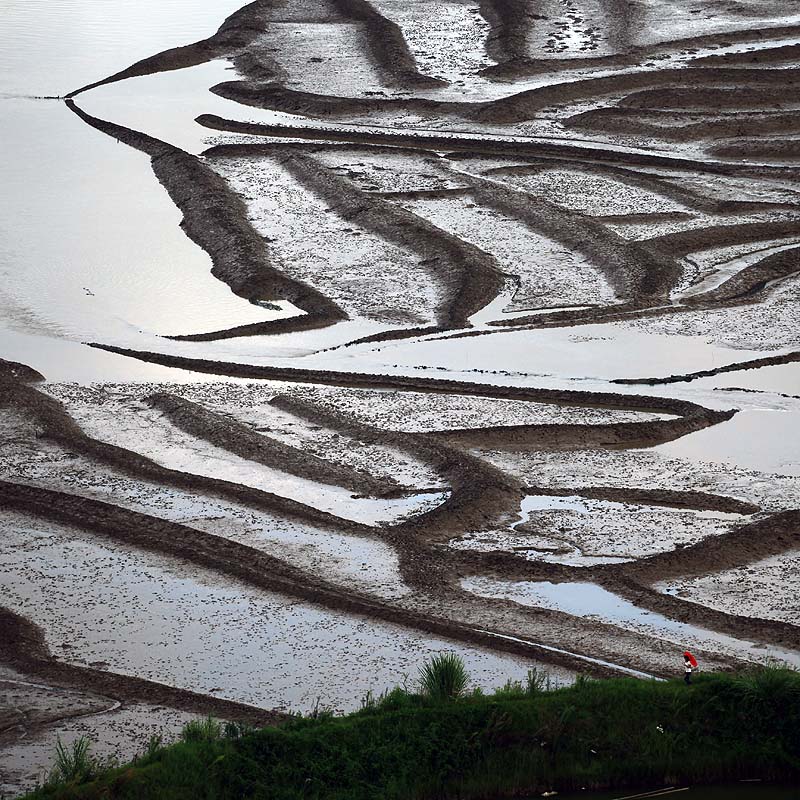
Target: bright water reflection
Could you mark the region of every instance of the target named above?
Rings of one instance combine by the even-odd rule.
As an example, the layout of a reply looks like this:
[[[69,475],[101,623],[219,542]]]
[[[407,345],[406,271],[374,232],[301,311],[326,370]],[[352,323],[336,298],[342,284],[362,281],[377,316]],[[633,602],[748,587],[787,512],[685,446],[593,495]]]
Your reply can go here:
[[[242,0],[139,0],[132,2],[117,0],[3,0],[0,32],[0,94],[35,95],[61,95],[114,73],[141,59],[166,49],[208,37],[216,31],[225,18],[243,5]]]
[[[510,599],[522,605],[551,609],[586,618],[610,622],[623,628],[639,631],[675,642],[676,647],[695,646],[714,651],[718,650],[735,654],[744,659],[757,661],[772,657],[796,666],[800,666],[800,653],[777,647],[762,645],[668,618],[658,613],[641,608],[596,584],[585,582],[502,581],[490,578],[473,577],[462,580],[462,588],[479,596]]]

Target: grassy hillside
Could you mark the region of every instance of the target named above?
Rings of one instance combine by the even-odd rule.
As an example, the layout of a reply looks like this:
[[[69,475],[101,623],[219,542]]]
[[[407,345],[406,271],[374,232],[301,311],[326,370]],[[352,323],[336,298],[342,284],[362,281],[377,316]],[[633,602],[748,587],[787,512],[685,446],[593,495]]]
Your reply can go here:
[[[579,680],[575,686],[546,692],[536,679],[527,686],[509,686],[491,696],[475,694],[453,698],[460,686],[445,688],[442,697],[414,695],[398,690],[347,717],[298,718],[279,728],[247,731],[210,722],[187,726],[180,742],[163,748],[152,742],[148,752],[129,766],[99,771],[87,761],[70,772],[69,753],[59,781],[32,794],[30,798],[111,798],[189,800],[233,798],[359,800],[378,798],[486,798],[567,789],[710,782],[753,777],[788,780],[800,779],[800,673],[767,666],[741,675],[722,674],[698,676],[695,684],[620,679],[599,681]]]

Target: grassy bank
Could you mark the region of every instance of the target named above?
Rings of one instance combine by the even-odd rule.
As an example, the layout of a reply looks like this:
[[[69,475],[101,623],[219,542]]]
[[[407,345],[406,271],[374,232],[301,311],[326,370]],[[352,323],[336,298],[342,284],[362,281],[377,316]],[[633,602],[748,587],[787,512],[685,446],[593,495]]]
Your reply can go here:
[[[180,742],[164,748],[152,741],[148,752],[132,764],[91,775],[91,771],[33,793],[31,798],[112,798],[190,800],[229,798],[364,800],[375,798],[484,798],[534,794],[542,791],[724,781],[756,777],[791,781],[800,778],[800,673],[768,666],[740,675],[721,674],[697,676],[695,684],[620,679],[599,681],[579,680],[575,686],[548,691],[539,681],[508,687],[490,696],[474,694],[452,699],[396,691],[346,717],[297,718],[279,728],[247,731],[210,722],[188,726]]]

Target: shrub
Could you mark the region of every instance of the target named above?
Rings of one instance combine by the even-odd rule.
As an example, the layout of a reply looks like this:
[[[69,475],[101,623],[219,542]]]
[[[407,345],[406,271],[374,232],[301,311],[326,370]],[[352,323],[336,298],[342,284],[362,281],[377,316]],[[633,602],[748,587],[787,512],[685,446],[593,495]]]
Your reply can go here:
[[[96,759],[90,754],[91,741],[86,736],[81,736],[72,743],[71,747],[65,746],[59,736],[57,740],[55,764],[49,775],[47,783],[51,786],[57,786],[70,783],[80,783],[90,780],[97,775],[100,770],[100,766]]]
[[[192,720],[185,725],[181,731],[180,738],[185,742],[214,742],[218,740],[222,737],[222,725],[210,716],[201,720]]]
[[[550,691],[552,687],[552,682],[550,674],[545,670],[535,667],[528,670],[526,678],[525,691],[527,695],[532,696],[544,692]]]
[[[420,668],[420,686],[423,694],[435,700],[442,700],[455,699],[463,694],[469,681],[469,677],[463,661],[456,653],[446,652],[435,655]]]

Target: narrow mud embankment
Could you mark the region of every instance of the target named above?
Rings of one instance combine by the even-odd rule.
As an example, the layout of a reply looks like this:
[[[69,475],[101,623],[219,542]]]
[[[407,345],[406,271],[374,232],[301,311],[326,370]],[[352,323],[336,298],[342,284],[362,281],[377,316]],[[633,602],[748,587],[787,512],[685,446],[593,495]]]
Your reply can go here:
[[[676,550],[664,552],[614,567],[615,571],[641,584],[651,584],[657,581],[701,575],[722,571],[777,555],[800,547],[800,510],[791,510],[772,514],[767,517],[735,528],[723,536],[710,536],[695,544]]]
[[[669,142],[685,142],[724,138],[733,135],[732,122],[728,116],[695,121],[695,115],[683,125],[674,125],[676,112],[649,109],[641,113],[637,113],[631,109],[612,106],[577,113],[562,122],[567,128],[651,137]],[[791,134],[800,133],[800,121],[796,112],[783,113],[776,111],[753,113],[743,111],[736,115],[735,129],[738,135],[757,136],[767,134]],[[770,150],[760,152],[756,141],[743,152],[737,152],[724,146],[712,148],[711,152],[717,156],[761,159],[770,154]]]
[[[189,561],[262,590],[274,592],[334,610],[407,626],[430,634],[485,647],[491,650],[514,654],[572,669],[587,671],[586,662],[567,653],[556,652],[516,638],[513,631],[496,630],[488,631],[478,630],[458,621],[390,605],[373,598],[340,588],[310,576],[261,551],[175,523],[170,522],[99,501],[39,488],[0,481],[0,501],[6,506],[95,532],[117,542]],[[589,665],[588,672],[599,675],[616,674],[614,668]]]
[[[759,512],[760,508],[755,504],[732,497],[691,490],[642,489],[637,487],[604,487],[600,486],[572,487],[568,489],[560,489],[549,487],[526,486],[525,494],[533,495],[564,497],[577,496],[606,501],[702,511],[716,511],[726,513],[749,515]]]
[[[772,221],[746,222],[724,225],[714,225],[660,235],[646,240],[647,246],[675,257],[682,257],[694,252],[725,246],[771,240],[800,235],[800,216]]]
[[[492,398],[524,400],[565,405],[671,414],[677,416],[718,414],[690,401],[675,398],[600,392],[510,386],[437,378],[422,378],[411,375],[404,375],[305,369],[292,367],[266,366],[188,358],[161,353],[133,350],[97,343],[88,343],[90,347],[150,362],[205,373],[245,378],[374,389],[390,388],[405,391],[440,393]]]
[[[204,341],[234,336],[282,333],[326,326],[347,318],[345,313],[334,303],[312,287],[289,278],[271,264],[267,244],[248,222],[246,208],[242,200],[232,192],[223,179],[196,157],[180,149],[138,132],[88,115],[69,100],[67,106],[89,125],[149,155],[154,173],[184,216],[182,225],[188,236],[210,256],[213,264],[212,274],[227,284],[234,293],[250,301],[288,300],[307,315],[254,324],[225,331],[172,338]]]
[[[534,450],[555,450],[612,449],[652,447],[728,420],[734,416],[735,411],[708,411],[703,414],[690,415],[672,420],[658,420],[609,424],[587,424],[523,425],[443,431],[434,435],[441,440],[457,447],[511,451]]]
[[[721,374],[792,363],[800,362],[800,351],[793,352],[741,362],[706,370],[680,375],[675,375],[659,378],[614,379],[612,383],[633,385],[637,384],[648,385],[657,385],[682,382],[688,382],[699,378],[710,377]]]
[[[211,495],[246,504],[253,508],[273,513],[302,522],[308,522],[323,528],[364,536],[376,536],[379,529],[341,518],[316,508],[282,496],[225,480],[197,475],[167,468],[136,452],[87,436],[68,414],[60,402],[28,386],[1,381],[0,386],[0,407],[16,408],[30,414],[41,428],[41,435],[52,441],[102,464],[107,464],[130,476],[184,489],[202,491]]]
[[[404,493],[399,484],[388,477],[380,479],[363,470],[345,467],[317,456],[256,431],[250,427],[231,418],[174,395],[162,392],[150,396],[146,401],[152,406],[162,411],[172,424],[190,434],[252,462],[259,463],[305,479],[325,484],[344,487],[359,494],[375,497],[398,497]]]
[[[663,168],[721,175],[748,175],[757,172],[781,176],[786,175],[791,171],[784,167],[704,161],[677,156],[667,156],[632,150],[611,149],[600,146],[564,144],[541,140],[486,134],[482,135],[413,133],[402,133],[389,127],[379,130],[349,126],[338,127],[255,123],[226,119],[214,114],[201,114],[195,121],[212,130],[266,137],[304,139],[322,142],[343,142],[365,146],[388,145],[445,152],[511,156],[517,158],[543,158],[605,164]]]
[[[478,248],[451,235],[405,209],[361,189],[311,157],[293,151],[283,152],[282,163],[297,179],[322,198],[344,218],[355,222],[385,239],[418,253],[434,279],[445,286],[446,296],[438,311],[438,324],[444,328],[463,328],[469,326],[469,318],[500,292],[504,286],[505,276],[493,257]]]
[[[664,298],[680,277],[680,270],[674,259],[654,251],[646,245],[629,241],[583,214],[570,211],[546,199],[488,180],[473,176],[469,179],[474,188],[476,199],[485,205],[496,208],[522,221],[533,229],[552,238],[571,250],[583,254],[605,277],[616,294],[624,300],[638,303],[657,302]]]
[[[669,92],[689,91],[685,87],[692,87],[696,97],[713,91],[713,87],[724,86],[752,87],[769,92],[778,80],[788,88],[797,88],[800,83],[800,70],[794,69],[777,71],[740,69],[684,67],[676,69],[652,70],[637,72],[625,72],[608,76],[582,79],[563,83],[557,83],[522,91],[489,103],[475,113],[476,121],[514,123],[530,120],[545,108],[576,102],[634,95],[630,102],[634,108],[638,102],[646,104],[649,94],[638,101],[634,97],[637,91],[652,93],[654,99],[663,93],[665,102],[671,96]]]
[[[523,494],[518,481],[485,461],[459,449],[451,447],[427,434],[416,434],[383,430],[299,398],[282,395],[273,399],[273,405],[298,417],[366,442],[374,442],[401,450],[424,462],[437,472],[450,487],[450,496],[436,507],[389,528],[395,546],[401,554],[401,567],[404,578],[412,586],[430,586],[432,573],[424,558],[418,559],[421,543],[442,542],[465,530],[478,529],[497,524],[518,509]]]
[[[225,81],[210,88],[212,92],[224,98],[249,106],[310,117],[331,118],[369,115],[378,118],[382,115],[415,114],[433,116],[450,116],[464,120],[469,118],[479,104],[459,101],[443,101],[418,97],[353,97],[314,93],[286,87],[277,82],[255,83],[244,81]]]

